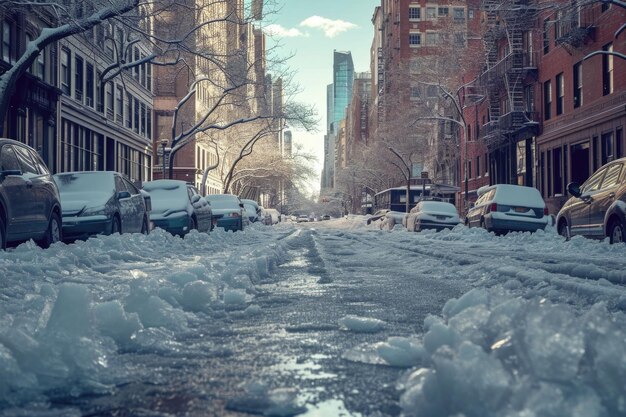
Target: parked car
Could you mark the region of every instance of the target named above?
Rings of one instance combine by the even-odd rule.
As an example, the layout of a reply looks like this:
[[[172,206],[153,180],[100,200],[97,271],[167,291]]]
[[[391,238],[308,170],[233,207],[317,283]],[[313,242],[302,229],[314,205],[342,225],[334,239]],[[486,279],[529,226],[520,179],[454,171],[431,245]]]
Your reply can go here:
[[[263,224],[268,225],[272,225],[272,217],[271,215],[263,206],[259,206],[261,211],[260,216],[260,220]]]
[[[96,234],[133,233],[141,233],[148,234],[150,230],[150,223],[148,205],[144,196],[136,186],[119,173],[111,171],[80,171],[55,174],[53,177],[59,189],[61,198],[63,222],[62,226],[64,240],[85,239]]]
[[[465,225],[472,227],[481,227],[497,233],[505,233],[511,231],[528,231],[532,232],[545,229],[546,225],[551,221],[546,205],[539,191],[532,187],[504,184],[498,184],[490,186],[485,186],[478,189],[478,198],[475,204],[469,209],[465,219]]]
[[[255,200],[247,199],[240,199],[243,204],[244,204],[244,208],[245,214],[249,220],[250,223],[253,223],[259,221],[261,214],[261,210],[259,204]]]
[[[238,196],[231,194],[213,194],[205,196],[205,198],[210,204],[213,210],[213,215],[216,220],[216,225],[225,229],[225,230],[240,231],[244,230],[244,206]]]
[[[427,229],[434,229],[438,231],[448,228],[452,228],[461,223],[456,207],[451,203],[439,201],[422,201],[410,210],[410,212],[406,218],[406,227],[408,231],[418,232]]]
[[[568,238],[575,235],[582,235],[586,237],[602,239],[609,237],[610,243],[626,243],[626,158],[620,158],[599,168],[582,186],[574,182],[567,185],[567,190],[572,196],[564,205],[558,213],[556,221],[558,233]]]
[[[382,230],[386,229],[387,230],[392,230],[396,224],[405,226],[405,220],[407,213],[403,212],[395,211],[387,211],[382,218],[381,223],[380,221],[379,228]]]
[[[266,211],[271,217],[271,218],[272,225],[276,224],[280,222],[280,214],[278,210],[277,209],[273,209],[269,208],[271,209],[266,209]]]
[[[369,225],[370,224],[375,221],[382,219],[385,215],[386,213],[390,211],[391,210],[386,209],[382,209],[375,212],[372,216],[368,218],[366,223]]]
[[[34,239],[39,245],[45,248],[62,239],[62,224],[60,195],[57,186],[44,162],[34,149],[20,142],[9,139],[0,139],[0,249],[5,249],[8,244]]]
[[[325,215],[322,216],[322,220],[324,221],[325,220],[329,220],[331,219],[330,215],[325,214]]]
[[[298,216],[296,222],[297,220],[297,223],[305,222],[309,222],[309,216],[303,214]]]
[[[143,190],[150,194],[152,207],[150,218],[154,225],[175,235],[184,236],[191,230],[195,229],[201,232],[208,232],[213,228],[212,209],[208,202],[200,195],[195,187],[181,180],[160,179],[143,183]]]

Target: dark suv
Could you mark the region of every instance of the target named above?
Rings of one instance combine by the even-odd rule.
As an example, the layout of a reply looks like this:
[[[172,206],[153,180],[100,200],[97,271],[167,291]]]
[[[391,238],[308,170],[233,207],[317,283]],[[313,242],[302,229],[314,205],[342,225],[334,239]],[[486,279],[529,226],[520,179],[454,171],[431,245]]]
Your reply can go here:
[[[559,211],[556,222],[559,233],[567,238],[576,235],[581,235],[592,238],[602,239],[609,237],[611,243],[621,243],[626,242],[626,158],[622,158],[606,164],[599,169],[581,186],[575,182],[568,184],[568,191],[572,196]]]
[[[0,248],[4,249],[8,243],[24,241],[34,238],[42,247],[46,247],[62,239],[61,206],[58,188],[45,164],[34,149],[18,141],[0,138]]]

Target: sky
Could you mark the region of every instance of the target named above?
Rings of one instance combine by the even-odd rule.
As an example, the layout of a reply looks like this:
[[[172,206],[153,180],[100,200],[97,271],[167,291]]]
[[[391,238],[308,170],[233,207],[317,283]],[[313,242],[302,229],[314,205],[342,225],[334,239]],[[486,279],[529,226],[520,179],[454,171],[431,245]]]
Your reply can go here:
[[[297,101],[316,106],[319,120],[317,132],[310,133],[302,131],[293,131],[294,142],[301,144],[318,158],[316,165],[317,176],[310,185],[309,192],[319,191],[324,149],[323,144],[326,122],[326,86],[332,82],[333,50],[350,51],[354,62],[355,72],[369,71],[370,65],[369,53],[373,36],[373,26],[371,21],[375,6],[380,5],[380,0],[318,0],[314,1],[294,0],[278,0],[279,9],[275,14],[266,9],[267,18],[264,22],[265,33],[271,34],[272,39],[268,39],[268,46],[275,40],[279,40],[284,56],[294,54],[288,63],[288,67],[296,72],[294,81],[300,86],[301,92],[297,97]]]
[[[299,401],[312,405],[326,397],[339,400],[333,386],[357,387],[369,367],[397,367],[398,384],[386,385],[377,377],[365,382],[375,391],[398,391],[403,416],[574,416],[595,417],[624,416],[624,388],[626,381],[626,260],[623,246],[577,236],[566,242],[551,226],[544,231],[497,236],[480,228],[457,227],[441,232],[409,233],[399,225],[388,231],[379,229],[377,222],[367,225],[365,215],[299,225],[286,221],[270,228],[257,223],[236,234],[217,228],[209,234],[192,231],[183,240],[157,228],[150,233],[102,236],[68,245],[57,243],[43,251],[31,241],[0,254],[0,417],[34,417],[99,415],[131,405],[140,412],[127,415],[207,415],[185,411],[185,407],[204,409],[224,403],[224,393],[242,395],[246,384],[268,384],[243,403],[255,415],[295,415],[250,407],[266,406],[266,388],[291,389],[300,395]],[[311,378],[275,365],[281,355],[269,341],[288,340],[280,348],[285,357],[293,356],[319,370]],[[278,410],[290,409],[289,396],[276,396]],[[352,403],[371,400],[355,389],[350,395]],[[379,411],[379,403],[369,403],[372,416]],[[247,355],[252,349],[263,349],[266,355]],[[81,414],[78,404],[98,411]],[[323,306],[324,314],[310,312],[315,305]],[[350,377],[324,378],[337,372]],[[325,417],[351,414],[319,413]],[[336,335],[331,340],[319,333]]]

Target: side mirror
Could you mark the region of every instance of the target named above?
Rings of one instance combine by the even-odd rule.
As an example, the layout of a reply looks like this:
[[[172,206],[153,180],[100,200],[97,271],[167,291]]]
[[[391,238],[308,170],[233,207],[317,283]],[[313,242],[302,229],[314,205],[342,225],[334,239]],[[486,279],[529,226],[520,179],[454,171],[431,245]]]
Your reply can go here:
[[[567,187],[567,191],[573,196],[578,198],[581,196],[580,185],[576,182],[570,182]]]
[[[244,204],[243,203],[239,203],[240,208],[244,208]]]
[[[121,191],[117,193],[117,198],[120,199],[126,199],[131,197],[131,196],[130,192],[126,191]]]
[[[197,194],[194,194],[191,199],[191,203],[193,204],[198,202],[201,198],[201,196]]]

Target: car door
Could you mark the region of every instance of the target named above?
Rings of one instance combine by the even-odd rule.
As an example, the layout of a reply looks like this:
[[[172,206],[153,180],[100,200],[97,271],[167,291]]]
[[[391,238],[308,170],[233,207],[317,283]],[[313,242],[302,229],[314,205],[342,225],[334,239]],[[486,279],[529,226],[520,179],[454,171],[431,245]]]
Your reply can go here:
[[[132,232],[141,232],[143,224],[143,220],[146,212],[145,203],[144,199],[139,190],[135,185],[125,178],[121,177],[127,189],[131,195],[130,200],[131,209],[132,225]]]
[[[606,173],[603,177],[602,181],[597,189],[591,193],[592,200],[589,206],[589,232],[593,237],[602,238],[606,236],[604,229],[604,221],[606,213],[615,200],[616,193],[623,170],[624,163],[617,162],[607,166]]]
[[[48,211],[46,206],[45,189],[47,185],[41,177],[39,170],[26,146],[14,145],[14,149],[22,171],[22,178],[24,179],[29,203],[28,207],[24,208],[25,213],[28,217],[28,224],[24,227],[33,234],[42,233],[47,229],[48,223]]]
[[[135,227],[133,221],[134,214],[133,213],[134,209],[131,196],[120,198],[118,197],[120,192],[125,192],[132,193],[127,188],[122,178],[118,173],[114,175],[115,188],[116,194],[114,198],[117,203],[120,215],[121,227],[122,232],[131,232],[135,230]]]
[[[606,167],[603,167],[591,176],[581,187],[581,193],[580,197],[574,200],[569,210],[570,222],[570,233],[572,236],[577,235],[592,236],[593,234],[590,225],[590,206],[594,199],[593,194],[599,189],[602,179],[606,173]]]
[[[0,177],[0,191],[7,208],[7,240],[16,240],[30,236],[33,225],[30,212],[32,210],[30,193],[31,191],[27,186],[27,181],[23,178],[21,168],[13,146],[9,144],[5,144],[0,150],[0,170],[3,174]]]

